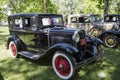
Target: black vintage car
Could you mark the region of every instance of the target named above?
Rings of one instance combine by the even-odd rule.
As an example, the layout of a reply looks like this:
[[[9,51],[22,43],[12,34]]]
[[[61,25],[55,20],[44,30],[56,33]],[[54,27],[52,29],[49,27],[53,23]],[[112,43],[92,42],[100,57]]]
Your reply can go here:
[[[63,19],[62,15],[56,14],[39,14],[35,13],[33,14],[14,14],[9,16],[8,19],[9,25],[9,29],[10,35],[7,42],[7,47],[10,51],[10,53],[11,57],[16,58],[20,56],[21,55],[34,60],[38,60],[40,58],[45,55],[52,57],[51,61],[52,63],[53,68],[56,74],[62,79],[70,79],[74,77],[76,72],[77,72],[77,69],[84,65],[92,62],[96,62],[101,60],[104,52],[103,53],[103,49],[101,47],[102,41],[97,38],[90,37],[86,37],[85,32],[86,31],[67,28],[64,26],[63,25]]]

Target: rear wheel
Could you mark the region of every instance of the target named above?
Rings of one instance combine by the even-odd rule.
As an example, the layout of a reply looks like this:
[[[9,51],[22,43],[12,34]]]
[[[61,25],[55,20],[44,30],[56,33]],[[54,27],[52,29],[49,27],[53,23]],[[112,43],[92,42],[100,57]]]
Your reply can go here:
[[[105,35],[103,39],[103,41],[105,45],[106,46],[110,48],[116,48],[118,46],[119,42],[118,36],[117,38],[115,35],[109,34],[107,35]]]
[[[76,72],[75,67],[75,60],[74,62],[73,57],[63,52],[59,51],[57,51],[54,55],[52,59],[52,65],[54,70],[57,75],[58,76],[62,79],[72,79],[75,75]]]
[[[9,46],[9,50],[11,57],[16,58],[18,57],[16,44],[12,41],[10,41]]]

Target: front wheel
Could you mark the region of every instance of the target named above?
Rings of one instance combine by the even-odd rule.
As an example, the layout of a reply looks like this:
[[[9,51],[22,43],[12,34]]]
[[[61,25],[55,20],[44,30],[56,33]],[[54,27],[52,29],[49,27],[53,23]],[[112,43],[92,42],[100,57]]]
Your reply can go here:
[[[118,46],[119,42],[119,40],[117,36],[110,34],[106,35],[105,35],[103,39],[104,45],[110,48],[116,48]]]
[[[75,68],[75,61],[74,61],[72,56],[67,54],[63,52],[57,51],[54,55],[52,59],[52,65],[54,70],[57,75],[58,76],[62,79],[68,79],[66,80],[71,79],[75,76],[76,71]]]
[[[101,30],[97,28],[94,28],[90,30],[91,35],[95,37],[97,37],[103,32]]]

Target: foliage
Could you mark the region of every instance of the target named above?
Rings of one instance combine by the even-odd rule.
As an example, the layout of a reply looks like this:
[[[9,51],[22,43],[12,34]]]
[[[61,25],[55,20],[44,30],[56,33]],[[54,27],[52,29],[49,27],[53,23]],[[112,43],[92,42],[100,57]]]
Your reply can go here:
[[[33,0],[35,1],[31,0],[8,0],[8,5],[11,9],[12,7],[12,12],[15,13],[25,13],[34,12],[38,12],[43,13],[44,11],[44,0]],[[47,3],[48,9],[48,13],[56,13],[56,9],[54,5],[52,4],[50,0],[47,0],[48,5]]]
[[[4,4],[5,4],[6,0],[0,0],[0,22],[3,18],[4,20],[7,16],[7,15]]]
[[[47,12],[50,13],[57,13],[61,14],[65,17],[68,17],[66,16],[72,13],[75,14],[102,14],[103,16],[105,4],[104,3],[105,0],[46,0],[47,2]],[[7,13],[10,13],[7,11],[11,11],[12,14],[17,13],[33,13],[37,12],[39,13],[43,13],[45,8],[44,7],[44,0],[33,0],[35,1],[31,0],[1,0],[0,3],[0,19],[5,19],[7,17]],[[116,13],[120,14],[120,0],[110,0],[109,7],[109,13]],[[5,7],[6,6],[8,7]]]
[[[6,0],[2,1],[2,0],[0,2],[0,19],[3,19],[7,17],[8,14],[9,16],[8,11],[12,13],[12,14],[17,13],[43,13],[44,11],[44,0],[33,0],[35,1],[31,0]],[[57,11],[56,6],[52,4],[50,0],[47,0],[47,3],[48,13],[56,13]],[[6,7],[3,7],[4,6]]]

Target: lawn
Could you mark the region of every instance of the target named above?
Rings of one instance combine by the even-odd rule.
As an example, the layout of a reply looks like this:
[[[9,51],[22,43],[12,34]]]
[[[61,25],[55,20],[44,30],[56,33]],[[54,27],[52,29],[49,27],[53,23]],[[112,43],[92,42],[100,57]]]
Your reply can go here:
[[[0,27],[0,80],[60,80],[56,75],[52,69],[52,67],[50,65],[48,66],[49,63],[45,63],[49,60],[47,60],[44,58],[43,58],[38,61],[34,61],[27,59],[23,57],[22,57],[15,59],[11,58],[8,51],[5,46],[6,42],[7,39],[9,35],[8,31],[8,27]],[[75,79],[76,80],[120,80],[120,75],[119,77],[120,71],[120,57],[120,48],[116,49],[103,48],[105,49],[105,54],[103,60],[103,62],[101,63],[96,64],[92,65],[85,66],[81,68],[81,69],[78,73]]]

